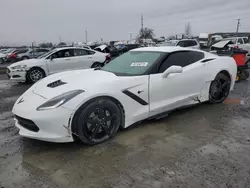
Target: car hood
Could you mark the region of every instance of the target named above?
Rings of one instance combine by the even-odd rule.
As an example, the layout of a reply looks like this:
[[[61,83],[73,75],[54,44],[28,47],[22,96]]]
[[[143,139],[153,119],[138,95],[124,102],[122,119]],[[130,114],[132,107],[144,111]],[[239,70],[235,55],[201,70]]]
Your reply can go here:
[[[119,79],[115,74],[108,72],[100,70],[88,69],[82,69],[84,70],[79,70],[69,71],[58,73],[47,77],[33,85],[32,89],[33,93],[34,93],[43,97],[43,98],[50,99],[54,97],[69,91],[81,89],[87,91],[88,89],[98,87],[108,83]]]
[[[219,48],[223,48],[231,42],[231,40],[224,40],[226,41],[221,41],[212,45],[212,47]]]
[[[29,60],[24,60],[14,63],[7,67],[10,68],[20,65],[23,65],[32,66],[37,64],[38,63],[43,61],[43,59],[27,59]]]

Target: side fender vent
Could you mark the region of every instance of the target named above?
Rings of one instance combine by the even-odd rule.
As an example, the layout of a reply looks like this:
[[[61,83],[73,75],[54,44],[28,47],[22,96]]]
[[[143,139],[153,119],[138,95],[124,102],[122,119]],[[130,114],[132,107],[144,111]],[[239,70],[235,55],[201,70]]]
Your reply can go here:
[[[66,82],[62,82],[61,80],[56,80],[58,81],[55,81],[47,85],[47,87],[54,88],[55,88],[62,85],[67,84]]]
[[[201,61],[203,63],[211,61],[215,59],[216,58],[208,58],[210,59],[205,59]]]

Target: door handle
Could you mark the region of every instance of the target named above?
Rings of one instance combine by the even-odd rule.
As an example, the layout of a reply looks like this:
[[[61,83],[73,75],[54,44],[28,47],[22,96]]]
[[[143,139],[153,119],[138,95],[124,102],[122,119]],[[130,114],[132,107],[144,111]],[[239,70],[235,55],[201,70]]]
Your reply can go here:
[[[64,60],[71,60],[67,58],[67,59]]]
[[[91,59],[93,57],[88,57],[88,59]]]

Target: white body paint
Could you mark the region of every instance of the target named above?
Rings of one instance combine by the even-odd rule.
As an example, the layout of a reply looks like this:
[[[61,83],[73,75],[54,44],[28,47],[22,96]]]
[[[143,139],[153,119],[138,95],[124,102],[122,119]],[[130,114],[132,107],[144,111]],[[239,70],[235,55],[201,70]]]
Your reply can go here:
[[[79,107],[91,99],[102,96],[113,97],[121,103],[124,109],[125,117],[125,128],[137,122],[151,117],[183,106],[195,104],[201,102],[207,101],[209,92],[210,83],[220,71],[226,71],[230,74],[231,80],[231,91],[234,86],[237,69],[235,61],[230,57],[221,57],[208,53],[204,52],[206,58],[213,58],[214,60],[203,63],[199,61],[183,68],[183,72],[170,74],[165,78],[162,77],[162,73],[150,75],[134,76],[117,76],[112,73],[99,70],[90,69],[69,71],[52,75],[42,80],[35,84],[18,99],[13,108],[13,113],[18,116],[31,120],[40,128],[39,132],[33,132],[23,128],[16,120],[16,125],[20,130],[20,134],[24,136],[36,139],[57,142],[69,142],[73,141],[71,130],[72,117]],[[75,97],[60,107],[51,110],[37,111],[37,107],[52,98],[69,91],[79,89],[85,90],[85,92]],[[148,48],[139,48],[132,51],[155,51],[172,52],[181,50],[184,48],[172,47],[152,47]],[[139,97],[148,104],[144,106],[123,93],[124,90],[127,90]],[[48,83],[59,80],[68,83],[55,88],[47,87]],[[19,104],[18,103],[22,98],[23,102]]]

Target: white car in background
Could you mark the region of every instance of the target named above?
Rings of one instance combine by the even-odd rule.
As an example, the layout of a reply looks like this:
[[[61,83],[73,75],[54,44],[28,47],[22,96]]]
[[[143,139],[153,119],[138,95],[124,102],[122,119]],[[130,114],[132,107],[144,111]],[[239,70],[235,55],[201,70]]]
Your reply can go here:
[[[207,101],[211,103],[220,103],[225,100],[234,86],[237,70],[236,63],[232,57],[219,56],[198,50],[178,47],[146,47],[131,50],[123,54],[110,62],[101,68],[89,69],[64,72],[52,75],[36,83],[17,100],[13,108],[13,112],[15,116],[15,125],[20,129],[19,134],[30,138],[47,141],[56,142],[71,142],[75,140],[80,140],[85,143],[92,145],[100,143],[107,140],[115,135],[120,128],[126,128],[137,122],[146,119],[158,118],[162,117],[174,109],[200,103]]]
[[[24,60],[13,64],[7,67],[7,73],[10,79],[16,81],[21,82],[25,82],[34,83],[43,78],[49,75],[60,72],[65,71],[78,69],[93,68],[102,66],[110,60],[110,55],[105,53],[98,52],[90,49],[74,47],[65,47],[61,48],[55,49],[35,59]]]
[[[230,38],[225,38],[222,40],[221,41],[221,42],[225,42],[225,43],[229,41],[232,42],[229,45],[229,47],[236,48],[240,48],[244,50],[248,51],[249,55],[250,53],[250,43],[248,42],[248,38],[246,37],[232,37]]]
[[[172,40],[166,41],[162,43],[161,43],[157,46],[177,46],[190,48],[195,49],[200,49],[200,45],[198,41],[194,39],[183,39],[181,40]]]

